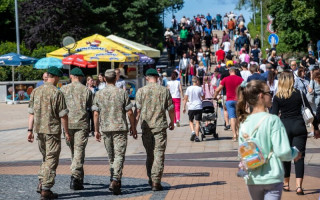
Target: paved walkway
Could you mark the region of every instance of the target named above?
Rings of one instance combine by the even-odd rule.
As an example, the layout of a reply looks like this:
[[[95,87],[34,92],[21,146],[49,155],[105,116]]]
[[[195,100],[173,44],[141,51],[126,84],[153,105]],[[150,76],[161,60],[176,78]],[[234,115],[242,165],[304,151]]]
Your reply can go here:
[[[144,166],[145,160],[145,151],[143,147],[140,134],[138,140],[129,139],[124,170],[123,195],[116,197],[120,199],[250,199],[243,179],[236,177],[237,168],[237,143],[231,141],[232,131],[224,131],[220,115],[217,130],[221,140],[214,140],[211,136],[207,136],[207,140],[199,143],[189,141],[190,132],[186,115],[182,114],[182,126],[172,131],[168,131],[168,142],[164,175],[163,179],[165,190],[159,193],[150,192],[147,182],[146,170]],[[38,170],[41,157],[36,143],[31,144],[26,141],[27,119],[27,104],[13,105],[0,104],[0,154],[0,199],[21,199],[19,197],[38,198],[34,190],[37,180],[36,174]],[[85,175],[86,190],[79,192],[74,192],[68,189],[70,158],[70,152],[63,139],[60,163],[57,172],[57,183],[52,190],[59,192],[63,199],[115,199],[106,189],[109,182],[109,176],[107,156],[103,143],[96,142],[93,137],[90,137],[86,151]],[[320,141],[309,138],[307,143],[306,172],[304,187],[307,195],[298,198],[294,191],[294,179],[290,184],[293,190],[288,193],[283,193],[283,199],[318,199],[320,186]]]

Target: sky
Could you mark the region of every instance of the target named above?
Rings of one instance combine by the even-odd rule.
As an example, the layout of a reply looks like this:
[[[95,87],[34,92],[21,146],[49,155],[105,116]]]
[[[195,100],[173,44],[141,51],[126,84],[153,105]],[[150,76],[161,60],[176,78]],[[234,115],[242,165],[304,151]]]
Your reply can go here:
[[[243,9],[241,10],[236,10],[235,8],[238,1],[239,0],[184,0],[184,5],[182,9],[175,13],[173,14],[175,15],[178,22],[179,22],[182,17],[184,16],[192,18],[194,15],[201,14],[207,15],[208,12],[212,16],[216,16],[218,13],[222,15],[231,11],[237,15],[242,14],[245,18],[245,24],[247,24],[252,16],[252,13],[248,10]],[[165,15],[165,27],[171,27],[172,12],[166,12]]]

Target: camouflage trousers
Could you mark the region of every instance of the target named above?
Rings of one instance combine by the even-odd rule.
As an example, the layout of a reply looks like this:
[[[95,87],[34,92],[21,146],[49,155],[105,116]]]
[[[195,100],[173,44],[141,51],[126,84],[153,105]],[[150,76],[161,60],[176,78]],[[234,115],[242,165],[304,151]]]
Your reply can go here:
[[[38,173],[38,177],[42,182],[42,187],[50,188],[53,187],[54,183],[55,183],[56,169],[58,165],[59,161],[59,158],[61,150],[61,134],[43,134],[39,133],[41,134],[37,134],[38,146],[43,158],[42,159],[42,163],[40,167],[40,169]]]
[[[151,129],[143,129],[142,132],[142,138],[143,144],[146,150],[147,157],[146,164],[147,174],[149,178],[150,179],[155,183],[160,183],[161,181],[162,176],[164,168],[165,151],[167,143],[167,136],[166,129],[160,131],[155,132]]]
[[[82,180],[83,180],[84,176],[84,169],[83,169],[85,154],[85,150],[88,140],[88,130],[78,129],[69,129],[70,141],[66,141],[66,143],[69,147],[71,151],[71,161],[72,163],[70,167],[72,176],[77,179]]]
[[[119,131],[115,132],[102,132],[104,141],[104,144],[108,154],[110,170],[110,181],[114,180],[119,181],[121,180],[122,174],[123,164],[125,160],[125,156],[127,144],[127,131]]]

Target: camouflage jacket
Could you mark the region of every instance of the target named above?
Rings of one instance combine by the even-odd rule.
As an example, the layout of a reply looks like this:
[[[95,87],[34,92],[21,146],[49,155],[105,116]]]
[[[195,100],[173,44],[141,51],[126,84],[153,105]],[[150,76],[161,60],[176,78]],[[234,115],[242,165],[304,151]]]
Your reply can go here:
[[[126,112],[132,108],[132,105],[129,99],[127,92],[114,86],[115,85],[108,84],[105,88],[99,91],[95,94],[93,106],[92,107],[92,111],[96,111],[99,112],[100,131],[104,132],[119,131],[128,131],[128,126],[126,116]]]
[[[61,90],[64,95],[67,107],[69,111],[68,118],[68,125],[69,129],[89,129],[89,112],[91,112],[91,108],[93,100],[93,96],[91,91],[89,89],[79,82],[73,82],[73,83],[66,85],[61,88]]]
[[[65,101],[64,97],[62,92],[55,87],[52,83],[46,82],[45,84],[37,88],[32,91],[29,103],[28,112],[34,115],[34,123],[33,130],[35,133],[52,134],[61,134],[61,120],[60,118],[68,114],[68,110]]]
[[[164,129],[168,128],[168,125],[166,117],[166,110],[170,110],[174,108],[171,95],[168,89],[155,83],[150,83],[145,86],[141,88],[137,91],[136,98],[136,106],[140,111],[141,129],[148,128],[153,129],[156,131],[160,131]]]

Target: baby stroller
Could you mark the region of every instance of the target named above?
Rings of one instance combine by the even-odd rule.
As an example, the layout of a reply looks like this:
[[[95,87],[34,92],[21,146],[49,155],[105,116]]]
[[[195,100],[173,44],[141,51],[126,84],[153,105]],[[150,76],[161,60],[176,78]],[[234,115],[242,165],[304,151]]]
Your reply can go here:
[[[212,134],[215,139],[219,139],[218,133],[216,132],[217,120],[217,112],[215,112],[215,109],[213,104],[211,100],[206,100],[202,102],[203,109],[202,110],[202,122],[205,122],[200,124],[200,129],[201,133],[200,140],[203,141],[206,135],[210,135]]]

